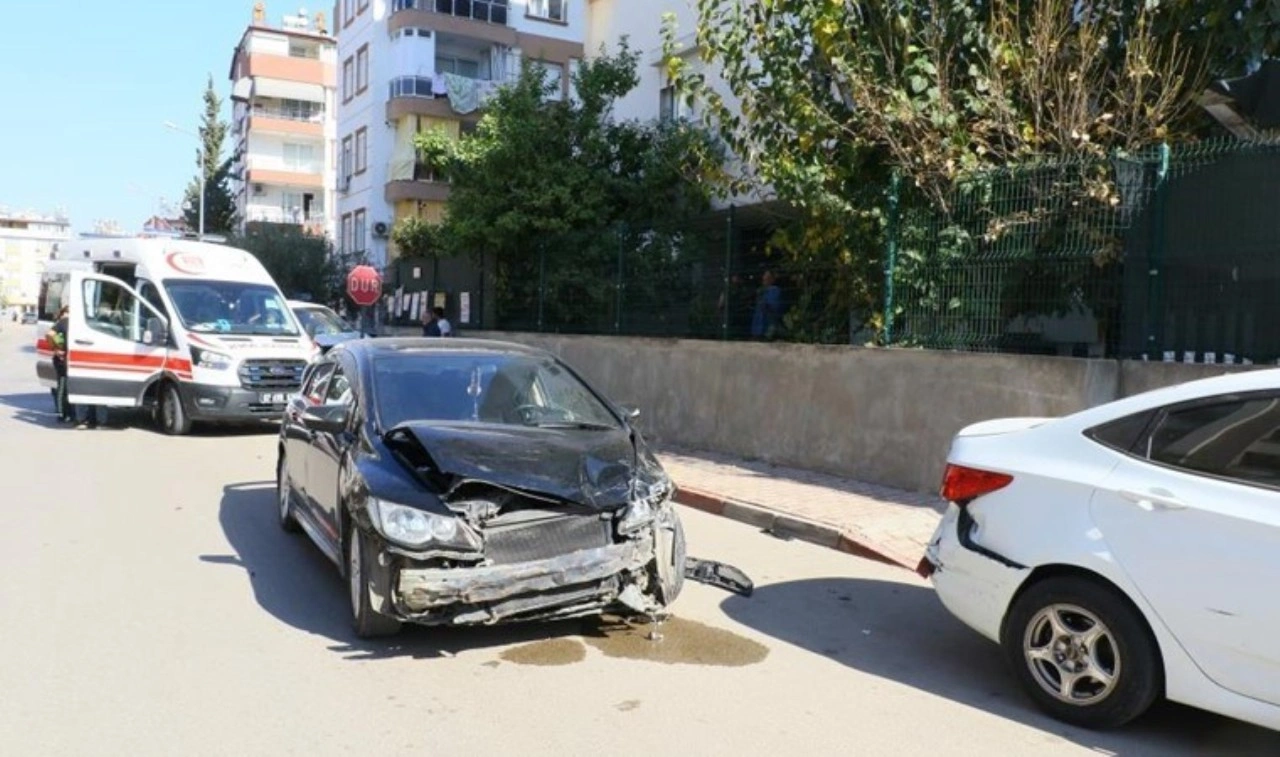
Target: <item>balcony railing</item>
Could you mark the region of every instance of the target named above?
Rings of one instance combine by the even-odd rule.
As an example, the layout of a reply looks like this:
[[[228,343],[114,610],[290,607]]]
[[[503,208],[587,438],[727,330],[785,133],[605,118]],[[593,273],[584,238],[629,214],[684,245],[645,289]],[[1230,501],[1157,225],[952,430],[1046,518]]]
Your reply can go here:
[[[506,25],[508,21],[509,0],[392,0],[392,12],[417,9],[466,18],[493,24]]]
[[[245,220],[249,222],[256,222],[299,225],[323,225],[327,220],[325,215],[314,211],[306,212],[299,210],[286,210],[282,208],[249,208],[246,213]]]
[[[254,117],[262,117],[294,121],[305,123],[323,124],[325,117],[324,110],[313,110],[285,108],[278,108],[259,106],[255,106],[249,114]]]

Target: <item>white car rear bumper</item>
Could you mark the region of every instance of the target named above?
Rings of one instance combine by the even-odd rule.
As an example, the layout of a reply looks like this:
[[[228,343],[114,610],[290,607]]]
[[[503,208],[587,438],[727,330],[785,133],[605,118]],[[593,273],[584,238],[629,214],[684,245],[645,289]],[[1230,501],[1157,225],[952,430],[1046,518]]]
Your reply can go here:
[[[954,615],[967,625],[993,641],[999,642],[1002,622],[1015,592],[1031,572],[1029,568],[1009,566],[992,556],[984,555],[964,545],[959,536],[961,509],[952,503],[948,508],[926,551],[926,559],[933,567],[930,578],[942,603]]]

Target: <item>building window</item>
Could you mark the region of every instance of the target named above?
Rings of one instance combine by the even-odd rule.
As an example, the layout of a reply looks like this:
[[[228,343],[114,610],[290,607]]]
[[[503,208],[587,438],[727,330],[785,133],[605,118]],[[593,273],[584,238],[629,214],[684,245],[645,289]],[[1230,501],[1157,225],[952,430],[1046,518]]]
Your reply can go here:
[[[353,246],[352,225],[352,215],[348,213],[341,216],[341,239],[342,249],[344,253],[348,253],[354,252]]]
[[[343,102],[349,102],[354,96],[354,87],[355,83],[354,70],[354,59],[349,57],[343,62]]]
[[[355,0],[344,0],[343,9],[344,26],[350,26],[354,19],[355,13]]]
[[[369,50],[368,43],[357,50],[356,63],[356,94],[362,94],[368,87],[368,83],[369,73],[368,69],[369,61]]]
[[[664,86],[660,91],[659,114],[660,120],[667,121],[681,118],[679,98],[676,89],[673,85]]]
[[[437,74],[453,74],[474,79],[487,79],[489,75],[489,67],[484,65],[480,61],[446,56],[437,56],[435,60],[435,69]]]
[[[306,173],[318,173],[320,170],[316,162],[316,151],[314,145],[293,143],[284,143],[283,148],[283,158],[286,169],[297,172]]]
[[[544,81],[548,87],[552,89],[549,95],[550,99],[557,100],[563,99],[564,66],[557,63],[552,63],[544,61],[532,60],[533,65],[542,68]]]
[[[355,134],[354,142],[355,158],[355,174],[363,174],[367,169],[367,127],[361,127]]]
[[[527,16],[533,18],[563,23],[567,23],[567,12],[568,0],[529,0]]]
[[[366,248],[366,211],[363,209],[355,211],[353,218],[354,252],[364,252]]]
[[[353,138],[350,135],[342,140],[341,168],[342,176],[349,179],[353,172]]]
[[[320,50],[319,45],[308,40],[290,39],[289,44],[288,53],[289,57],[313,59],[319,59],[320,55]]]
[[[369,0],[358,0],[358,9],[357,13],[361,14],[368,9],[370,4]]]

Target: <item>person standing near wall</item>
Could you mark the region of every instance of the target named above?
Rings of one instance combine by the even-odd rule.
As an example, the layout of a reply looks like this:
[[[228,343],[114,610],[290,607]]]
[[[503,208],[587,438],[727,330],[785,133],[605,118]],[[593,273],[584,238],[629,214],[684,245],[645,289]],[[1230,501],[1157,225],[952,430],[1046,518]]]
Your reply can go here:
[[[781,291],[776,282],[776,277],[772,270],[766,270],[762,277],[762,286],[758,293],[752,325],[752,336],[757,339],[771,340],[776,337],[780,326],[781,312]]]

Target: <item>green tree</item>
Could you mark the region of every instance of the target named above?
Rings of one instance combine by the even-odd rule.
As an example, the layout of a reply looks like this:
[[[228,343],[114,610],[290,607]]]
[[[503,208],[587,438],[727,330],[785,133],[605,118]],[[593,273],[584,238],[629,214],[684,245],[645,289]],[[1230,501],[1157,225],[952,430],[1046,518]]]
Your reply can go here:
[[[436,167],[452,184],[440,248],[450,254],[468,254],[496,267],[502,303],[522,302],[531,311],[540,281],[544,284],[549,318],[586,327],[589,320],[607,318],[620,244],[628,244],[634,268],[642,268],[661,255],[673,266],[672,245],[656,243],[651,234],[640,240],[622,230],[662,226],[672,228],[707,209],[722,174],[722,152],[706,130],[686,122],[643,123],[613,119],[613,104],[637,85],[638,56],[623,38],[617,50],[584,62],[574,77],[576,97],[558,101],[540,69],[526,62],[516,82],[497,91],[475,133],[454,141],[439,131],[427,131],[416,140],[420,159]],[[644,282],[660,282],[661,276],[651,276]]]
[[[235,155],[223,159],[224,145],[228,131],[228,124],[221,120],[222,100],[217,93],[210,75],[203,97],[204,105],[199,133],[201,145],[196,154],[197,174],[188,185],[184,195],[183,208],[183,219],[193,231],[199,228],[200,204],[200,166],[204,167],[205,189],[204,227],[207,234],[229,234],[235,229],[237,220],[235,198],[230,186]],[[202,163],[202,155],[208,155],[208,161]]]
[[[252,225],[245,235],[233,237],[228,241],[234,246],[249,251],[259,259],[288,298],[304,298],[321,303],[338,304],[345,296],[345,277],[350,268],[367,261],[354,255],[338,254],[327,238],[310,234],[298,226],[282,224]]]
[[[1062,301],[1075,301],[1085,281],[1103,273],[1116,242],[1075,226],[1090,211],[1102,216],[1120,203],[1108,157],[1119,151],[1135,152],[1157,140],[1196,137],[1206,128],[1203,113],[1194,103],[1209,77],[1241,74],[1246,65],[1278,49],[1280,0],[1100,0],[1082,3],[1066,0],[870,0],[866,2],[698,0],[696,50],[678,50],[672,17],[664,27],[667,71],[687,98],[698,103],[705,122],[749,168],[734,179],[740,188],[765,185],[804,212],[804,224],[775,240],[795,264],[810,270],[825,267],[844,293],[819,309],[828,325],[879,300],[889,172],[896,170],[904,177],[899,235],[926,245],[902,252],[918,258],[909,275],[928,276],[939,268],[931,256],[974,254],[995,245],[1037,271],[1044,269],[1034,257],[1055,254],[1048,241],[1071,233],[1097,246],[1074,260],[1061,288]],[[1009,175],[999,187],[979,178],[984,172],[1047,158],[1059,162],[1063,170]],[[1002,243],[1015,230],[1027,241],[1019,247]],[[937,290],[927,278],[905,282],[910,287]],[[943,298],[940,308],[957,308],[955,298]],[[720,72],[725,87],[714,84],[710,71]]]
[[[408,258],[417,258],[438,257],[446,254],[442,230],[439,225],[431,223],[421,218],[410,216],[399,221],[392,230],[391,238],[402,256]]]

